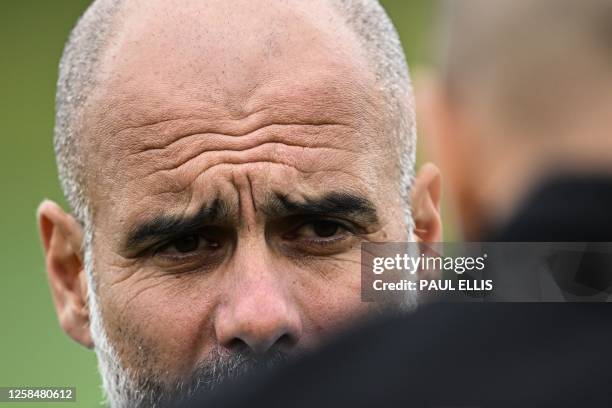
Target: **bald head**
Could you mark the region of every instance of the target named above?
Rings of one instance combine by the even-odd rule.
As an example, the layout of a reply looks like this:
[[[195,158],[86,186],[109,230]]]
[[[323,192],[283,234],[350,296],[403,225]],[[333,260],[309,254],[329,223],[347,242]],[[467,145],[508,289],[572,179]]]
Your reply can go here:
[[[251,2],[187,2],[178,7],[171,2],[147,2],[116,0],[98,0],[91,5],[72,32],[61,61],[56,102],[55,146],[60,178],[65,195],[77,218],[84,224],[91,209],[87,185],[92,183],[86,175],[89,164],[87,136],[99,123],[94,111],[105,105],[104,115],[112,113],[111,104],[129,100],[148,99],[141,102],[162,104],[166,97],[183,97],[180,90],[199,86],[207,99],[219,98],[219,92],[234,96],[234,114],[244,109],[245,91],[250,92],[266,81],[282,77],[282,64],[286,70],[297,69],[292,64],[309,63],[313,66],[322,61],[321,54],[332,57],[327,66],[320,64],[320,70],[342,71],[341,65],[371,79],[372,83],[363,82],[358,86],[369,86],[368,93],[379,98],[380,106],[370,108],[371,120],[384,122],[387,126],[384,137],[393,157],[398,190],[407,203],[414,165],[415,137],[412,93],[403,51],[392,23],[376,0],[331,0],[312,2],[269,2],[265,6]],[[141,93],[138,81],[147,76],[156,95]],[[335,86],[346,86],[340,80]]]

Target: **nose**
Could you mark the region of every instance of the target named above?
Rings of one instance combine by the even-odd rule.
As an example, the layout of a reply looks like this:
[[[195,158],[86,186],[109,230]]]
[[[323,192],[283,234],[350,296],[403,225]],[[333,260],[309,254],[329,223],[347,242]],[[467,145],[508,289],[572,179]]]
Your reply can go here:
[[[235,351],[247,349],[256,354],[264,354],[272,350],[277,350],[287,352],[294,348],[302,335],[302,325],[299,310],[285,282],[287,273],[276,273],[271,265],[263,260],[260,254],[249,259],[227,274],[232,276],[226,290],[225,302],[219,305],[215,318],[215,329],[218,342],[221,346]]]

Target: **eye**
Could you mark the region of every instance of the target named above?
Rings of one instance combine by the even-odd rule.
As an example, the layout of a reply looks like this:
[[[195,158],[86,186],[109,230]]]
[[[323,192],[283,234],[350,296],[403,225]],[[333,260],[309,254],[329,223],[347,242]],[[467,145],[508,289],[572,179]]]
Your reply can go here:
[[[323,256],[329,256],[341,253],[350,250],[358,240],[358,236],[353,226],[347,222],[331,219],[317,219],[319,218],[302,221],[292,228],[286,233],[282,235],[284,248],[290,250],[293,255],[302,256],[306,255]]]
[[[349,234],[349,228],[337,221],[322,219],[318,219],[301,223],[299,226],[293,229],[288,233],[284,235],[284,239],[291,240],[297,240],[313,242],[323,242],[332,241],[337,239],[341,239]]]
[[[193,252],[199,249],[202,244],[206,246],[206,248],[210,249],[219,248],[219,243],[215,241],[208,240],[200,236],[196,235],[189,235],[176,240],[171,243],[172,247],[177,250],[177,252],[185,254],[186,253]]]
[[[157,251],[157,255],[180,256],[188,255],[201,250],[214,250],[220,247],[219,241],[201,236],[197,234],[190,235],[187,235],[176,239],[168,243]]]
[[[178,252],[182,253],[186,253],[194,251],[199,247],[200,237],[193,235],[184,237],[173,242],[173,246]]]
[[[316,221],[311,223],[313,232],[319,237],[328,238],[334,235],[338,232],[341,227],[339,224],[333,222],[325,221]]]
[[[166,271],[175,273],[207,270],[211,270],[223,262],[227,254],[230,244],[227,236],[220,230],[209,228],[206,231],[180,236],[168,241],[156,249],[153,254],[152,260],[156,266]]]

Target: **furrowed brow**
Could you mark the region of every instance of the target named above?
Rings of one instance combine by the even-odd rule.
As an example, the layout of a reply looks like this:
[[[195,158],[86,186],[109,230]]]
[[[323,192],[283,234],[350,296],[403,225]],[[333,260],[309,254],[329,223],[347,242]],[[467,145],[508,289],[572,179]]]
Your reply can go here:
[[[210,206],[205,206],[197,213],[191,216],[158,215],[148,220],[139,223],[131,227],[123,247],[126,252],[133,252],[152,242],[157,242],[177,237],[193,234],[198,232],[206,225],[224,220],[229,216],[228,206],[219,200],[215,200]]]
[[[372,202],[364,197],[349,193],[337,192],[331,192],[319,198],[309,198],[301,202],[291,200],[287,195],[277,194],[268,202],[264,211],[271,217],[284,217],[298,215],[341,216],[356,218],[361,220],[369,224],[374,224],[378,223],[378,218],[375,206]]]

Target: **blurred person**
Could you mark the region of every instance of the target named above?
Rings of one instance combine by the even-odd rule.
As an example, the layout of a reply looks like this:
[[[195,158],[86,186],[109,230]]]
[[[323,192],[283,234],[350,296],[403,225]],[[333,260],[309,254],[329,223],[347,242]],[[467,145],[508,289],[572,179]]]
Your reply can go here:
[[[158,407],[167,399],[212,387],[255,366],[273,364],[312,347],[353,320],[379,310],[360,300],[360,241],[440,240],[441,230],[438,208],[440,181],[436,167],[426,165],[417,177],[413,176],[415,141],[412,92],[403,50],[389,18],[376,0],[266,1],[181,1],[97,0],[89,7],[72,32],[60,62],[56,104],[55,149],[61,184],[71,210],[67,212],[51,201],[42,202],[38,214],[49,280],[59,321],[65,332],[77,342],[96,351],[107,401],[113,407]],[[411,307],[416,299],[406,297],[396,307]]]
[[[501,242],[612,242],[612,220],[609,209],[612,205],[612,95],[609,90],[612,83],[612,3],[607,0],[572,1],[495,1],[493,6],[483,0],[471,0],[464,3],[449,2],[445,17],[449,22],[440,33],[439,70],[419,85],[419,117],[432,154],[445,175],[447,196],[467,240]],[[593,244],[584,244],[584,250],[558,251],[549,257],[551,265],[556,265],[547,275],[559,289],[559,299],[571,301],[589,295],[594,302],[609,299],[612,291],[611,259]],[[523,292],[524,298],[542,297],[543,285],[539,274],[524,268],[500,267],[490,274],[507,293]],[[528,264],[534,260],[525,255],[524,263]]]
[[[600,0],[463,0],[445,2],[445,32],[440,75],[425,82],[419,113],[438,162],[467,240],[516,241],[612,241],[612,114],[612,2]],[[483,303],[477,300],[473,303],[442,303],[423,306],[413,314],[380,321],[345,335],[324,349],[285,368],[243,380],[210,398],[201,398],[189,406],[242,407],[246,406],[425,407],[602,407],[612,405],[610,365],[612,334],[609,304],[549,303]]]
[[[419,117],[430,148],[445,177],[445,187],[466,239],[496,241],[612,241],[610,209],[612,202],[612,58],[612,4],[609,0],[513,1],[470,0],[465,2],[449,2],[446,16],[449,22],[441,33],[440,72],[423,81],[419,91]]]

